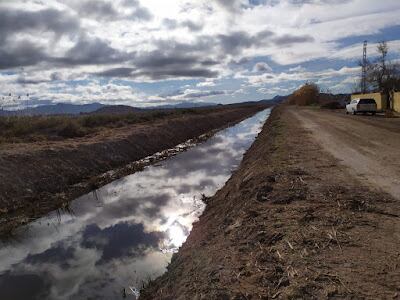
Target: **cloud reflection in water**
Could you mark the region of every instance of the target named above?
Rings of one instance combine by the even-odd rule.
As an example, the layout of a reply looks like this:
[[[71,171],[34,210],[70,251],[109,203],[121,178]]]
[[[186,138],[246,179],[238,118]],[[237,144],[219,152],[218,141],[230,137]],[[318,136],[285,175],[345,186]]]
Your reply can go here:
[[[59,220],[56,211],[20,229],[14,242],[0,242],[0,295],[12,295],[12,299],[45,299],[80,299],[84,298],[113,299],[122,298],[122,289],[130,286],[139,288],[144,280],[158,276],[164,272],[173,252],[177,251],[189,234],[193,224],[203,212],[205,205],[201,200],[201,195],[211,196],[223,185],[240,162],[243,154],[251,144],[269,113],[269,109],[230,128],[223,130],[207,141],[156,166],[151,166],[142,171],[113,182],[72,202],[71,208],[75,215],[63,213]]]

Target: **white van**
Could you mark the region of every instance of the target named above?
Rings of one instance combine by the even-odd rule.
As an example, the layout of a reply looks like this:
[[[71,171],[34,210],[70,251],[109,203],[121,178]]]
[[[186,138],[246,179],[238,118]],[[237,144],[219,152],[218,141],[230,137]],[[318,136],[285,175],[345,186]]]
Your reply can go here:
[[[370,113],[373,115],[375,115],[377,111],[377,105],[374,99],[361,99],[357,98],[352,100],[351,101],[350,103],[346,105],[346,114],[353,113],[351,114],[355,115],[358,113]]]

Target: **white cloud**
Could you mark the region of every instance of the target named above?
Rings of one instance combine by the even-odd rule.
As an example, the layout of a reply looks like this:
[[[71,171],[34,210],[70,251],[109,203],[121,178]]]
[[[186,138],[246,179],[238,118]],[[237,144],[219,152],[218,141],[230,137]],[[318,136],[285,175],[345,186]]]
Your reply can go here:
[[[363,45],[361,44],[355,44],[350,46],[342,48],[331,55],[330,58],[340,59],[353,60],[359,59],[362,58]],[[369,43],[367,47],[367,51],[368,57],[372,58],[377,57],[378,53],[377,49],[378,43]],[[389,49],[390,52],[400,52],[400,40],[395,40],[393,41],[389,41],[387,42]]]
[[[357,60],[361,55],[361,45],[342,46],[340,39],[356,36],[375,34],[386,28],[400,24],[400,2],[396,0],[377,1],[372,0],[324,1],[267,1],[259,5],[251,5],[245,0],[226,1],[186,0],[163,1],[155,0],[106,0],[98,1],[88,0],[20,1],[1,1],[0,6],[0,55],[0,86],[2,93],[27,91],[41,99],[78,102],[95,101],[105,101],[128,104],[143,103],[150,99],[162,101],[167,99],[158,96],[159,91],[145,93],[132,88],[132,84],[117,84],[112,80],[119,79],[133,83],[145,82],[155,84],[172,80],[195,81],[190,88],[179,87],[183,90],[210,90],[223,80],[238,79],[250,85],[260,87],[265,84],[277,84],[288,81],[317,80],[357,74],[357,69],[343,68],[328,69],[323,72],[309,72],[302,66],[315,59],[346,60]],[[392,53],[400,54],[400,39],[388,42]],[[275,64],[289,67],[286,71],[276,72]],[[369,56],[376,56],[375,45],[370,43]],[[184,100],[188,99],[184,93],[173,97]],[[266,56],[268,63],[261,62]],[[73,83],[78,80],[87,82]]]
[[[259,62],[255,64],[253,68],[253,72],[261,72],[265,73],[272,72],[272,69],[267,63],[263,62]]]
[[[304,72],[306,69],[300,65],[298,65],[298,66],[290,68],[289,68],[288,72]]]
[[[207,79],[207,80],[200,82],[195,86],[200,87],[212,87],[216,85],[215,81],[213,79],[209,80],[211,79]]]
[[[292,70],[291,72],[272,73],[257,75],[249,75],[245,73],[238,74],[237,77],[246,80],[251,86],[260,87],[264,86],[266,84],[278,84],[282,82],[286,82],[295,81],[299,82],[323,80],[325,81],[334,78],[344,76],[356,76],[360,71],[360,67],[343,67],[339,69],[328,69],[320,71],[312,72],[301,69],[297,71]]]

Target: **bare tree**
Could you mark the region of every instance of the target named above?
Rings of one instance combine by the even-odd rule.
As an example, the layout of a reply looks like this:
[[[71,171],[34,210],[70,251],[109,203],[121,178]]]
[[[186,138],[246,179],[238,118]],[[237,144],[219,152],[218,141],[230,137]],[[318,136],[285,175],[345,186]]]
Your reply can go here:
[[[387,56],[389,49],[387,42],[383,41],[378,44],[377,48],[379,55],[378,59],[372,63],[368,63],[367,68],[367,78],[366,78],[369,91],[380,92],[387,96],[389,101],[389,107],[390,109],[394,106],[392,105],[393,99],[393,95],[395,91],[400,90],[400,68],[399,64],[390,62],[387,60]]]

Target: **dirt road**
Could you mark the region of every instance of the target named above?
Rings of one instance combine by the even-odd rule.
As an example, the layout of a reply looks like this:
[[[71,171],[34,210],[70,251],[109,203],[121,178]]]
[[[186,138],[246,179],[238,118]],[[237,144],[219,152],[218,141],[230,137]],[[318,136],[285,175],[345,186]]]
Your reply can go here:
[[[369,185],[387,192],[396,198],[400,200],[400,118],[396,118],[390,119],[386,118],[360,115],[356,116],[346,115],[341,111],[336,112],[319,110],[303,109],[292,109],[290,112],[298,118],[306,129],[311,130],[313,136],[322,146],[327,151],[341,161],[344,165],[349,167],[350,173],[362,181]]]

